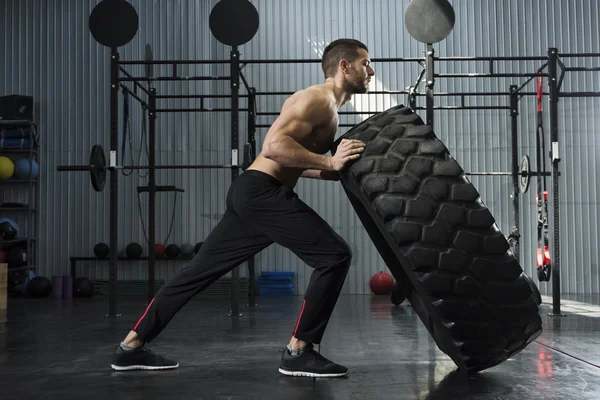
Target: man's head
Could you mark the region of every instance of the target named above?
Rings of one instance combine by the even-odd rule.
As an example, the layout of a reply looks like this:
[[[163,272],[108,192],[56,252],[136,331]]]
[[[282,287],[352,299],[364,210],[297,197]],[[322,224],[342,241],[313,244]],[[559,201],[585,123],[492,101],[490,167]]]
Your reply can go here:
[[[325,49],[322,59],[322,68],[326,79],[340,77],[349,91],[353,93],[367,93],[371,76],[375,74],[373,69],[372,69],[367,46],[358,40],[350,39],[339,39],[330,43]]]

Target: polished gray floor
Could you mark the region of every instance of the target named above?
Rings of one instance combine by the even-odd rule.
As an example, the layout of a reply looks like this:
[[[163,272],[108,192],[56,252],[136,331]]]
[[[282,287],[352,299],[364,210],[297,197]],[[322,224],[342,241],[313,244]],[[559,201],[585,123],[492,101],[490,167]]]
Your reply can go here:
[[[351,368],[349,376],[341,379],[288,378],[278,374],[280,351],[288,341],[301,305],[300,297],[259,298],[260,307],[253,309],[243,308],[244,316],[230,319],[228,299],[198,295],[181,311],[158,339],[148,347],[180,362],[180,369],[160,372],[114,372],[109,368],[112,351],[145,308],[145,298],[119,297],[119,307],[122,317],[116,320],[104,318],[108,308],[107,297],[71,300],[53,300],[9,299],[8,323],[0,334],[0,399],[184,399],[379,399],[525,399],[600,400],[600,318],[582,313],[567,313],[567,317],[548,317],[550,307],[543,306],[544,333],[521,353],[504,363],[469,378],[457,371],[454,363],[438,349],[410,306],[393,307],[386,297],[366,296],[341,296],[320,349],[324,355]]]

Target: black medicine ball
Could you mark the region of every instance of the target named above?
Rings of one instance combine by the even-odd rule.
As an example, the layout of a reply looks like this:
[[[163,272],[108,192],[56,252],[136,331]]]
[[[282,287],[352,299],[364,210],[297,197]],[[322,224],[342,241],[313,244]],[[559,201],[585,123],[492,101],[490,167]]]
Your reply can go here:
[[[174,258],[178,256],[180,251],[178,246],[175,244],[171,244],[167,246],[166,249],[165,253],[168,258]]]
[[[3,240],[12,240],[16,237],[17,233],[17,232],[13,225],[6,221],[0,223],[0,238]]]
[[[126,254],[128,258],[132,258],[133,259],[138,258],[142,255],[143,251],[141,245],[135,242],[131,242],[133,243],[128,244],[126,248]]]
[[[109,247],[106,243],[99,243],[94,246],[94,252],[95,256],[101,259],[103,259],[109,256],[110,252],[110,248]]]

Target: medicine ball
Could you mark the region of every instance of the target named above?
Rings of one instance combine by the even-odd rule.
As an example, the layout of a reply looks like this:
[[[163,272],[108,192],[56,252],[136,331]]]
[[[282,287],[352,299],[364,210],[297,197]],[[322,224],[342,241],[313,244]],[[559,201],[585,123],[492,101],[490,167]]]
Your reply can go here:
[[[5,249],[0,249],[0,263],[6,263],[7,261],[8,255]]]
[[[97,258],[103,259],[109,256],[110,252],[110,250],[109,246],[105,243],[102,242],[97,244],[94,247],[94,253]]]
[[[136,258],[140,258],[143,252],[143,250],[140,244],[135,242],[131,242],[133,243],[128,244],[125,251],[128,258],[134,259]]]
[[[92,297],[94,290],[94,286],[92,282],[87,278],[83,277],[79,277],[74,280],[73,285],[73,297],[81,298],[86,297]]]
[[[389,295],[393,289],[394,283],[393,278],[388,273],[380,272],[372,277],[370,281],[370,287],[373,293],[377,295]]]
[[[17,231],[9,222],[5,221],[0,223],[0,239],[5,240],[13,240],[17,235]]]
[[[17,236],[18,235],[19,229],[19,227],[15,220],[11,219],[13,218],[9,218],[3,217],[5,218],[0,218],[0,223],[5,222],[9,222],[14,228],[17,232]]]
[[[199,242],[195,245],[194,250],[194,252],[197,254],[202,246],[203,244],[203,242]]]
[[[167,246],[166,249],[165,253],[168,258],[174,258],[178,256],[180,251],[178,246],[175,244],[171,244]]]
[[[194,246],[188,243],[186,243],[181,245],[180,250],[181,255],[185,257],[189,257],[193,255],[194,253]]]
[[[0,156],[0,180],[7,180],[9,179],[13,176],[14,172],[14,164],[12,160],[4,156]]]
[[[7,260],[10,268],[14,268],[23,266],[27,265],[28,258],[26,249],[20,246],[9,249],[8,254]]]
[[[48,278],[41,276],[36,276],[28,283],[26,287],[26,291],[29,297],[36,298],[45,298],[49,296],[52,292],[52,282]]]
[[[15,165],[15,169],[14,174],[17,178],[22,179],[36,179],[39,174],[39,166],[37,162],[33,159],[25,158],[21,158],[23,159],[18,160]],[[31,177],[29,176],[31,171]]]
[[[161,243],[156,243],[154,246],[155,253],[156,257],[163,257],[165,254],[165,250],[166,252],[165,246]]]

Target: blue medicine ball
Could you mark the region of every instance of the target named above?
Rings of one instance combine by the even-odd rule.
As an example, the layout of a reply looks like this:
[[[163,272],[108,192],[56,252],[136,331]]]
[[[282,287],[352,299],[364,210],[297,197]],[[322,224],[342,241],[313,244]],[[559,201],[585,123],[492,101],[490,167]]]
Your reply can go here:
[[[17,232],[19,231],[19,229],[18,225],[13,219],[9,218],[0,218],[0,223],[5,222],[5,221],[10,223]]]
[[[27,158],[23,158],[15,163],[15,176],[20,179],[30,179],[30,167],[31,169],[31,178],[36,179],[39,174],[39,165],[35,160]]]

